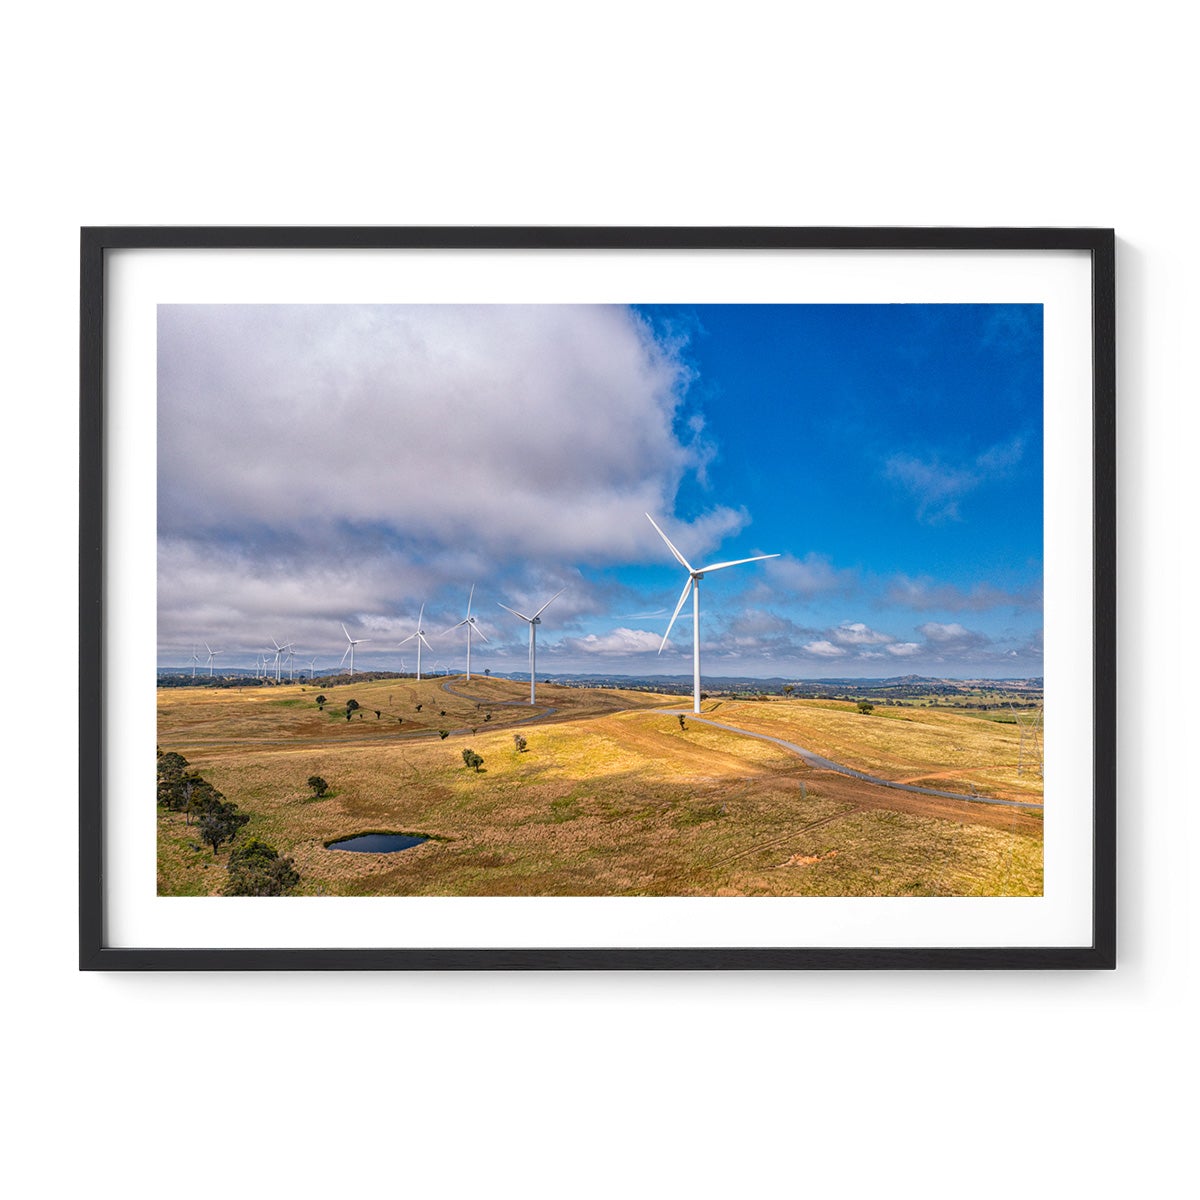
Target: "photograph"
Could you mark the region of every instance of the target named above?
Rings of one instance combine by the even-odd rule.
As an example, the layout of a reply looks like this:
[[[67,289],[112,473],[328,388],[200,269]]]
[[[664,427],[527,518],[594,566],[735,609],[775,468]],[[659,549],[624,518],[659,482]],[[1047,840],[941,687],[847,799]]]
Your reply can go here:
[[[1045,329],[1042,303],[663,303],[157,303],[156,308],[156,796],[154,800],[158,897],[1041,897],[1044,893],[1043,727],[1043,638]]]

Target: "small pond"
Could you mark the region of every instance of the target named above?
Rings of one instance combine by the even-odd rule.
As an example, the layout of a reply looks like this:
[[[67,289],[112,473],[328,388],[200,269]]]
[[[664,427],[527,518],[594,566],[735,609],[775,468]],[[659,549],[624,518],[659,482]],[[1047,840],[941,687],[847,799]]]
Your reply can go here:
[[[368,833],[328,843],[327,849],[369,853],[391,853],[407,849],[419,845],[428,840],[426,837],[385,833]]]

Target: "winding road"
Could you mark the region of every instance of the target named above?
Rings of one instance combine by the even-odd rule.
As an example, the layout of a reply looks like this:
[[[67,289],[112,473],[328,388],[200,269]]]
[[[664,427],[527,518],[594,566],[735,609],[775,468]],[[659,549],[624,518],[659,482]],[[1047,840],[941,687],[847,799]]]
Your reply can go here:
[[[968,802],[1025,809],[1042,810],[1043,804],[952,792],[889,780],[848,767],[830,760],[792,742],[697,716],[690,710],[660,709],[655,711],[663,715],[678,716],[726,731],[770,742],[797,755],[811,766],[830,771],[875,785],[896,790]]]

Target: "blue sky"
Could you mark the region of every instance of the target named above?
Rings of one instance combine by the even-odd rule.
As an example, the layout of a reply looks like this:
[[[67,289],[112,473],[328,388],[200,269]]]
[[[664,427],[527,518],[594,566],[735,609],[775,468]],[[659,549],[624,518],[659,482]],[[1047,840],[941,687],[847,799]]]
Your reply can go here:
[[[248,665],[273,639],[295,641],[300,659],[334,667],[345,645],[339,622],[367,639],[355,658],[360,667],[400,667],[398,644],[426,603],[425,628],[440,631],[462,616],[470,584],[488,643],[472,652],[472,667],[513,672],[525,663],[525,631],[496,601],[527,611],[565,585],[539,633],[539,672],[689,673],[691,620],[682,613],[666,650],[656,653],[685,576],[642,514],[649,510],[693,565],[772,552],[782,557],[710,575],[702,586],[702,646],[705,675],[1022,677],[1042,674],[1042,313],[1039,305],[597,306],[275,306],[162,306],[159,316],[159,664],[184,663],[196,642],[223,649],[217,665]],[[462,668],[460,639],[435,640],[434,659]]]

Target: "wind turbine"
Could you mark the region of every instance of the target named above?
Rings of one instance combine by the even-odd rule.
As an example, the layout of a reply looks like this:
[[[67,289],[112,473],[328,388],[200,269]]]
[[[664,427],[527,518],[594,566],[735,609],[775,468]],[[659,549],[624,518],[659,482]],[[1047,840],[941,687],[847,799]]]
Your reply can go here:
[[[314,679],[315,667],[316,658],[314,657],[310,662],[310,683]]]
[[[371,640],[369,639],[352,639],[343,623],[341,626],[349,644],[343,655],[340,665],[344,664],[347,656],[349,656],[350,662],[350,676],[353,677],[354,671],[354,647],[359,644]]]
[[[294,681],[294,670],[295,648],[293,643],[288,642],[286,649],[288,659],[289,671],[289,681]]]
[[[199,657],[195,645],[193,645],[191,657],[192,669],[192,679],[194,680],[196,676],[197,665],[199,661]]]
[[[691,591],[693,602],[694,698],[694,713],[700,714],[700,686],[699,583],[706,573],[732,566],[781,556],[777,554],[755,556],[750,558],[708,565],[697,569],[692,567],[650,516],[645,514],[677,560],[688,571],[689,575],[660,646],[659,655],[665,646],[672,627]]]
[[[286,652],[288,648],[286,644],[282,646],[272,637],[273,644],[275,651],[274,659],[275,677],[277,684],[280,680],[280,670],[282,657]]]
[[[415,632],[401,641],[398,646],[406,644],[410,641],[417,640],[417,667],[416,680],[421,681],[421,648],[423,643],[427,648],[433,649],[426,640],[422,626],[424,605],[422,603]]]
[[[213,666],[215,658],[222,651],[214,650],[205,643],[206,649],[208,652],[208,658],[207,663],[209,670],[209,677],[212,677],[213,673]]]
[[[564,587],[541,606],[531,617],[527,616],[508,606],[498,602],[500,606],[522,620],[527,622],[529,626],[530,699],[530,705],[535,705],[536,659],[536,627],[541,624],[540,615],[566,588]]]
[[[470,591],[466,616],[463,620],[446,630],[447,634],[465,625],[467,629],[467,641],[466,680],[470,680],[470,660],[472,631],[479,635],[485,641],[489,640],[477,626],[475,618],[471,614],[471,605],[473,598],[474,583]]]

